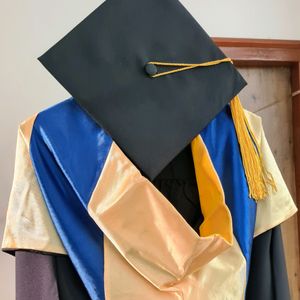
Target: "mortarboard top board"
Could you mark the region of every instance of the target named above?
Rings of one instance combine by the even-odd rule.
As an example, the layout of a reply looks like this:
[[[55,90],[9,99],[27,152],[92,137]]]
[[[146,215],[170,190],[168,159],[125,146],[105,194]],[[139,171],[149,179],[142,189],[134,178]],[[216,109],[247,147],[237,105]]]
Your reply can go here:
[[[81,107],[101,126],[106,130],[125,153],[148,178],[153,179],[216,115],[246,84],[242,77],[231,63],[223,63],[206,67],[200,67],[155,78],[148,75],[157,73],[157,68],[167,68],[146,64],[152,61],[193,64],[222,59],[226,57],[178,0],[107,0],[63,38],[38,59],[49,71],[70,93]]]

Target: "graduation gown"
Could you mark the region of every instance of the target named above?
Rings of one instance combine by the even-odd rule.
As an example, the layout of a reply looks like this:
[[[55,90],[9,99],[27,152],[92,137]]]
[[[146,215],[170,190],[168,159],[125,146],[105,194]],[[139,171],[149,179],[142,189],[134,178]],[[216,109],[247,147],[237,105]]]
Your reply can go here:
[[[96,300],[163,300],[284,299],[289,298],[279,225],[297,211],[268,145],[258,116],[243,111],[236,96],[246,83],[232,63],[177,0],[107,0],[38,59],[73,97],[33,116],[20,125],[18,135],[15,173],[2,246],[3,250],[16,255],[18,300],[36,299],[51,300],[89,299]],[[265,191],[262,187],[262,166],[273,175],[278,190]],[[249,168],[258,180],[250,181]]]
[[[289,295],[279,225],[294,214],[297,210],[282,177],[266,140],[260,118],[252,113],[245,111],[248,121],[261,149],[262,159],[276,181],[277,191],[270,190],[266,199],[256,202],[250,197],[230,108],[227,104],[215,117],[153,180],[149,180],[123,152],[107,132],[100,126],[71,98],[45,110],[31,117],[20,125],[18,134],[14,180],[10,197],[2,246],[3,250],[16,255],[17,273],[17,299],[91,299],[95,300],[184,299],[273,299],[288,299]]]

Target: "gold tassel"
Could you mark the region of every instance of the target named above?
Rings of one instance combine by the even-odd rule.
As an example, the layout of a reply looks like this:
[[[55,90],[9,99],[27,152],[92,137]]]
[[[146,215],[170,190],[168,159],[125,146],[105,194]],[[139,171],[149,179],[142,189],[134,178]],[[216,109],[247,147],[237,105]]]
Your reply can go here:
[[[249,197],[255,200],[260,200],[265,199],[268,194],[268,185],[275,191],[277,190],[275,181],[271,173],[267,171],[264,165],[261,152],[260,147],[250,127],[239,99],[238,96],[235,96],[230,103],[231,112],[240,148],[241,155],[246,177],[248,183],[249,193]]]

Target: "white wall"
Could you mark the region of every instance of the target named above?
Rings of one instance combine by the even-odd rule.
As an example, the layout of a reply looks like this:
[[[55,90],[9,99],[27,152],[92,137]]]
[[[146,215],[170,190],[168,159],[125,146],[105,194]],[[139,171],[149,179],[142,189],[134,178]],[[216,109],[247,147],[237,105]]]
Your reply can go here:
[[[300,0],[224,0],[185,0],[181,1],[207,31],[211,36],[226,37],[255,38],[286,39],[300,39]]]
[[[13,173],[13,166],[17,126],[23,119],[44,108],[68,97],[68,93],[52,78],[36,59],[40,55],[71,29],[102,2],[98,0],[81,1],[77,0],[53,0],[49,1],[33,0],[0,0],[0,144],[1,153],[0,158],[0,239],[2,234],[5,214]],[[300,0],[225,0],[182,0],[182,2],[211,36],[266,38],[291,39],[300,39]],[[14,299],[14,267],[12,258],[0,253],[0,299],[10,300]]]

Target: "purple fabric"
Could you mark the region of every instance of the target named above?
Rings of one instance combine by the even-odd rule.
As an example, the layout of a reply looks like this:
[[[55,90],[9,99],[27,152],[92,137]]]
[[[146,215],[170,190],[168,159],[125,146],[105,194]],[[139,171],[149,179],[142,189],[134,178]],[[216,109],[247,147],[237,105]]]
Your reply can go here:
[[[59,300],[59,296],[55,272],[54,268],[53,257],[49,255],[44,255],[39,253],[24,251],[16,251],[15,255],[16,257],[16,300]]]

